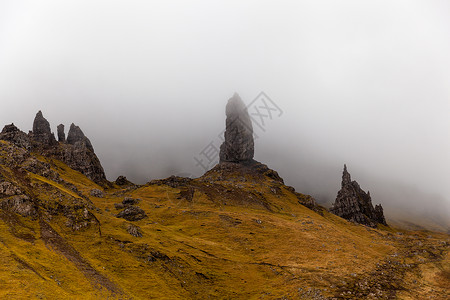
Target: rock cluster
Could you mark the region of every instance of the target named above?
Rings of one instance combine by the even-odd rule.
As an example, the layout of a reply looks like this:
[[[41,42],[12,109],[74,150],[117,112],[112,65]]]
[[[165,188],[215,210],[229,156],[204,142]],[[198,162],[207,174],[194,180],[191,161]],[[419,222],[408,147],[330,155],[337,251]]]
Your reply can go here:
[[[18,129],[14,124],[6,125],[0,134],[0,140],[6,140],[21,148],[23,148],[28,151],[32,150],[43,155],[54,157],[62,161],[75,170],[80,172],[98,184],[103,185],[108,184],[103,168],[98,158],[95,153],[91,143],[79,127],[73,124],[71,125],[66,141],[64,130],[64,125],[60,124],[57,128],[58,140],[57,142],[48,122],[45,118],[40,110],[36,115],[33,124],[33,130],[27,134]]]
[[[370,192],[365,193],[356,181],[353,182],[345,164],[342,178],[341,189],[338,194],[334,204],[330,209],[330,212],[345,219],[361,224],[372,227],[376,227],[379,224],[387,225],[386,223],[381,204],[377,205],[373,208]]]
[[[234,162],[238,163],[252,160],[254,155],[254,146],[252,122],[245,105],[237,93],[235,93],[232,98],[229,99],[226,108],[226,129],[224,135],[224,141],[220,148],[220,162]]]

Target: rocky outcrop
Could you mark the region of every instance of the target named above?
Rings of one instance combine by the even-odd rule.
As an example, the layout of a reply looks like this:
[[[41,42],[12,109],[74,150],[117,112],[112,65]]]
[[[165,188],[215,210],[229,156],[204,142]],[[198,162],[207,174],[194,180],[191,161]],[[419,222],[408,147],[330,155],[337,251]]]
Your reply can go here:
[[[64,128],[63,123],[58,126],[58,143],[50,129],[50,124],[43,116],[40,110],[36,115],[33,124],[33,129],[28,135],[18,129],[14,124],[6,125],[0,134],[0,140],[8,141],[28,152],[32,150],[44,156],[57,158],[65,163],[73,169],[80,172],[98,184],[104,186],[109,185],[102,166],[89,139],[84,134],[80,128],[74,124],[71,124],[67,139],[65,139]]]
[[[70,127],[66,142],[61,148],[58,154],[58,158],[64,162],[70,167],[82,173],[95,182],[101,185],[105,185],[107,181],[103,168],[98,158],[95,153],[90,140],[87,138],[79,127],[72,123]]]
[[[253,129],[251,120],[245,105],[237,93],[236,93],[229,100],[226,107],[226,130],[224,134],[224,141],[220,148],[220,162],[238,162],[252,161],[254,154],[254,150]]]
[[[31,144],[29,136],[25,133],[20,130],[12,123],[13,124],[7,125],[5,126],[0,134],[0,140],[3,140],[8,141],[14,144],[19,147],[29,150],[31,149]]]
[[[124,186],[133,185],[133,183],[129,181],[126,177],[121,175],[122,176],[117,176],[119,177],[115,180],[115,184],[119,185],[120,186]]]
[[[128,221],[137,221],[147,217],[147,215],[144,210],[138,207],[134,206],[128,206],[122,211],[117,214],[118,219],[119,218],[122,218]]]
[[[344,165],[344,169],[342,177],[341,189],[338,194],[334,204],[330,209],[330,212],[347,220],[368,226],[375,227],[379,224],[387,225],[384,216],[381,204],[377,205],[373,208],[370,192],[365,193],[356,181],[352,181],[350,174],[347,170],[346,164]]]
[[[53,133],[51,131],[49,122],[44,118],[42,113],[40,110],[36,115],[33,124],[33,129],[31,135],[32,140],[39,143],[38,147],[39,146],[43,146],[46,147],[48,146],[52,146],[56,144],[56,140]]]
[[[58,141],[64,143],[65,141],[65,136],[64,127],[66,127],[62,124],[59,124],[57,127],[57,131]]]

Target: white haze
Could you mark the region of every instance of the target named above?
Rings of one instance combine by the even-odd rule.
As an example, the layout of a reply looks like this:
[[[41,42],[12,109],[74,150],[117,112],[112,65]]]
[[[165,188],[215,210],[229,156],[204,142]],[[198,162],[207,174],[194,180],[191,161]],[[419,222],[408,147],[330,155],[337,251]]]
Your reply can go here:
[[[0,125],[13,122],[24,131],[30,130],[35,113],[41,109],[55,131],[58,124],[76,123],[91,140],[110,181],[122,174],[138,183],[182,173],[201,175],[203,170],[195,166],[194,157],[224,129],[226,101],[237,91],[247,104],[262,90],[283,110],[283,115],[270,121],[257,140],[255,158],[278,171],[285,181],[301,192],[313,194],[320,202],[332,202],[340,185],[343,163],[365,190],[370,189],[374,203],[399,203],[405,207],[443,212],[450,217],[450,5],[448,1],[189,1],[46,1],[4,1],[0,2]]]

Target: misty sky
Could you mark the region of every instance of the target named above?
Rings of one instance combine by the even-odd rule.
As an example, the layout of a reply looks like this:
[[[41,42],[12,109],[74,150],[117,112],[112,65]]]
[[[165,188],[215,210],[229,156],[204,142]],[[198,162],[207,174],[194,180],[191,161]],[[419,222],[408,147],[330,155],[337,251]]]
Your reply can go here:
[[[450,202],[450,1],[360,1],[188,1],[152,1],[46,1],[0,0],[0,125],[14,123],[25,132],[31,129],[34,116],[41,109],[55,131],[59,123],[79,125],[92,142],[110,181],[122,174],[138,183],[175,174],[203,174],[194,159],[209,143],[217,140],[225,125],[225,103],[236,91],[248,104],[263,90],[284,113],[266,122],[265,131],[257,131],[255,158],[278,171],[288,184],[323,201],[331,201],[338,191],[344,162],[365,191],[370,190],[375,203],[390,201],[394,194],[406,204],[410,200],[411,188]],[[388,193],[389,185],[395,185],[396,193]],[[397,193],[400,189],[409,190],[409,194]]]

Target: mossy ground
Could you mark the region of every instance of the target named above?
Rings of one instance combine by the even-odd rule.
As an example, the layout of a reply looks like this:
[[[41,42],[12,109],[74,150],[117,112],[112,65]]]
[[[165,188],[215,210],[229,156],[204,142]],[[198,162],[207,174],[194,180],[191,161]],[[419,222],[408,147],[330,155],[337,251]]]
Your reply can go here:
[[[161,184],[148,184],[140,187],[123,189],[117,185],[107,190],[104,199],[88,195],[91,189],[100,187],[82,175],[56,160],[38,157],[52,165],[64,181],[74,185],[83,195],[87,195],[96,209],[90,209],[100,223],[101,232],[91,227],[76,232],[66,226],[63,216],[56,216],[47,222],[96,272],[120,288],[120,292],[111,292],[95,276],[89,277],[75,260],[71,261],[50,243],[44,242],[40,220],[16,216],[11,220],[0,218],[0,299],[115,299],[188,299],[272,299],[379,298],[419,299],[433,296],[437,299],[447,299],[449,288],[450,259],[448,252],[449,236],[441,233],[403,231],[388,227],[373,229],[350,223],[325,211],[320,214],[301,205],[297,196],[284,186],[275,191],[271,179],[261,182],[220,180],[211,184],[203,181],[194,181],[196,188],[191,200],[180,197],[180,189]],[[138,204],[149,216],[139,221],[131,222],[116,217],[115,203],[121,202],[125,196],[142,199]],[[45,190],[39,190],[36,197],[49,200],[54,189],[71,199],[80,197],[67,187],[36,174],[28,173],[31,182],[44,182],[52,187],[45,196]],[[239,202],[240,192],[262,196],[263,202]],[[129,222],[139,226],[143,234],[140,238],[130,235],[126,229]],[[373,290],[364,288],[364,284],[373,285]],[[217,197],[212,197],[214,190],[220,190]],[[377,288],[384,292],[376,296]],[[390,275],[385,277],[383,270]]]

